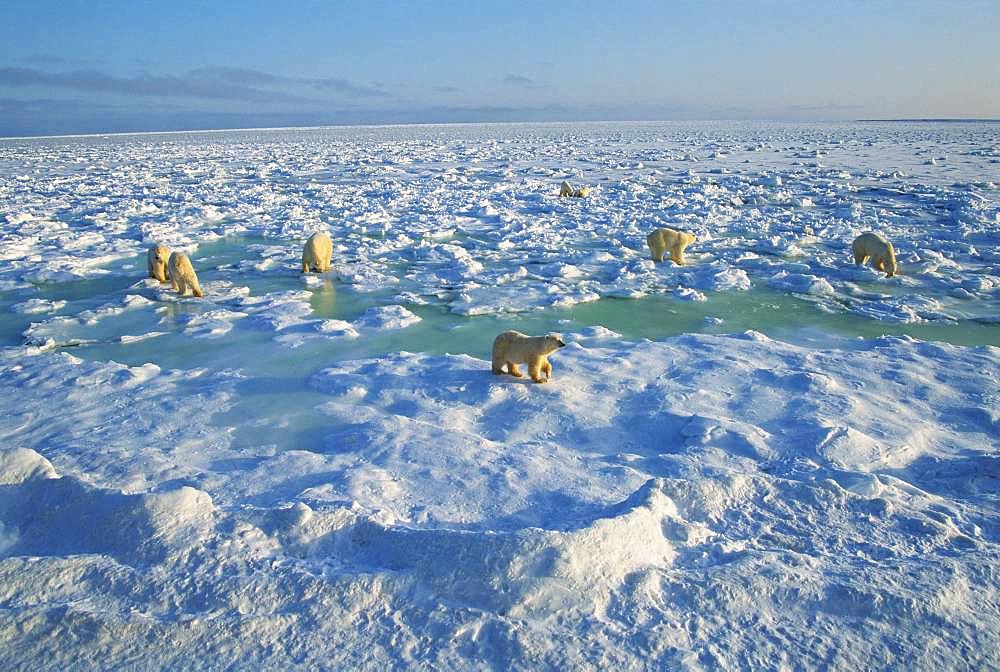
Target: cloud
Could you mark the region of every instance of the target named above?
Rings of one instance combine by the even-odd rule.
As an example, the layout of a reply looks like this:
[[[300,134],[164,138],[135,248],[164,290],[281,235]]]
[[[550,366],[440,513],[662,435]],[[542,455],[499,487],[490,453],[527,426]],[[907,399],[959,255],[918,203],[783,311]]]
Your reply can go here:
[[[92,93],[96,92],[128,96],[151,97],[180,97],[260,103],[291,102],[320,102],[292,95],[262,90],[213,78],[194,76],[156,76],[143,74],[132,77],[117,77],[95,70],[80,70],[64,73],[49,73],[29,68],[0,68],[0,86],[36,86]]]
[[[302,80],[312,83],[318,88],[324,90],[330,90],[356,97],[385,97],[390,95],[378,88],[355,84],[343,79],[331,78],[326,79]]]
[[[207,66],[187,73],[195,78],[219,81],[238,85],[255,86],[309,85],[318,89],[332,91],[354,97],[382,97],[390,95],[378,87],[357,84],[341,78],[301,78],[287,77],[251,69],[216,66]]]
[[[32,68],[14,67],[0,68],[0,86],[15,87],[42,87],[91,93],[103,93],[133,97],[194,98],[206,100],[220,100],[250,103],[290,103],[323,104],[330,100],[304,96],[290,91],[304,87],[335,93],[347,98],[391,97],[380,88],[356,84],[342,78],[292,78],[251,69],[216,66],[206,66],[189,72],[181,76],[141,74],[129,77],[118,77],[93,69],[83,69],[60,73],[48,72]]]
[[[439,93],[455,93],[460,91],[460,89],[456,87],[452,86],[436,86],[431,88],[432,90]]]
[[[530,78],[520,75],[508,74],[499,80],[501,83],[509,85],[516,86],[523,88],[539,88],[540,85]]]
[[[278,85],[292,82],[293,80],[268,73],[251,69],[216,66],[206,66],[189,72],[188,76],[193,78],[226,82],[239,85],[256,86]]]

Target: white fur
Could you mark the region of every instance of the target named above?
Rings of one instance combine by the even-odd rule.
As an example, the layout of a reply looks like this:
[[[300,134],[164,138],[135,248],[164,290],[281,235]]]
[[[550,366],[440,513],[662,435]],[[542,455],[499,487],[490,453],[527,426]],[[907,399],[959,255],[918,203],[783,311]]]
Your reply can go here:
[[[566,345],[558,336],[552,334],[534,337],[513,330],[502,333],[495,338],[492,351],[492,373],[501,375],[506,364],[508,374],[518,377],[523,375],[517,367],[517,363],[528,363],[529,375],[535,383],[543,383],[551,380],[552,368],[547,359],[547,355]],[[545,374],[545,378],[541,378],[541,373]]]
[[[311,235],[304,246],[302,258],[302,273],[308,273],[312,268],[321,273],[329,271],[331,267],[332,249],[332,242],[328,234],[324,232],[316,232]]]
[[[855,238],[852,244],[852,250],[856,265],[860,265],[870,258],[872,267],[886,273],[887,277],[892,277],[898,270],[893,245],[880,234],[872,232],[866,232]]]
[[[697,239],[693,234],[668,228],[658,228],[647,236],[647,241],[653,261],[660,262],[664,261],[665,253],[669,251],[672,260],[679,265],[684,265],[684,249]]]
[[[589,193],[589,187],[582,187],[578,189],[574,189],[567,181],[563,181],[560,188],[560,197],[586,197]]]
[[[175,252],[170,255],[168,263],[168,272],[173,289],[186,296],[189,287],[195,297],[202,297],[203,293],[201,289],[193,267],[187,255],[181,252]]]
[[[164,245],[158,244],[149,249],[147,255],[147,261],[148,277],[154,278],[158,280],[162,283],[168,282],[167,267],[168,261],[171,254],[170,250]]]

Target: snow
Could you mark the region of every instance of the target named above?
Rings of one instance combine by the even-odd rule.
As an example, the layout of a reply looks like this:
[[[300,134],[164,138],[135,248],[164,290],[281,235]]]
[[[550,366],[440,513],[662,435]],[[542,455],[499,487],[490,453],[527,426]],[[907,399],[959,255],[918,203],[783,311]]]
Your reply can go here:
[[[661,124],[388,127],[0,141],[0,650],[11,669],[158,667],[192,669],[740,669],[991,668],[1000,666],[998,479],[1000,472],[1000,190],[986,178],[1000,142],[1000,128],[990,124]],[[491,339],[507,329],[561,333],[568,346],[552,354],[553,378],[547,385],[490,373]],[[144,250],[155,241],[189,252],[206,294],[184,299],[145,275]],[[902,273],[892,278],[852,263],[849,241],[864,230],[879,230],[895,244]],[[684,265],[650,262],[644,234],[659,225],[696,233]],[[297,265],[305,237],[322,228],[334,239],[333,271],[302,276]],[[592,187],[585,199],[558,199],[561,180]]]

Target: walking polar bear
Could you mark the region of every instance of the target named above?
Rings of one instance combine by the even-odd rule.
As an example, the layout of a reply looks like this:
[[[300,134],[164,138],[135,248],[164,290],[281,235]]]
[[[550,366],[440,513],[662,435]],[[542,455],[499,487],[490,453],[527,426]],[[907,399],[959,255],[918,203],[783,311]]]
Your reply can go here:
[[[173,289],[183,295],[187,295],[187,289],[190,288],[195,297],[203,297],[203,293],[192,265],[187,255],[181,252],[174,252],[170,254],[168,264],[168,272],[171,284]]]
[[[154,278],[163,283],[168,282],[167,269],[168,262],[171,252],[167,247],[161,244],[157,244],[149,249],[147,255],[147,259],[148,277]]]
[[[663,262],[665,253],[669,251],[672,261],[679,265],[684,265],[684,249],[697,239],[693,234],[668,228],[658,228],[647,236],[647,242],[654,262]]]
[[[332,242],[328,234],[324,232],[317,232],[312,234],[305,244],[302,257],[302,273],[308,273],[313,268],[316,272],[323,273],[329,271],[331,266],[332,248]]]
[[[586,197],[589,193],[589,187],[582,187],[578,189],[574,189],[567,181],[563,181],[560,188],[560,197]]]
[[[853,255],[856,264],[861,265],[870,257],[872,267],[885,273],[888,278],[894,276],[898,269],[892,243],[879,234],[872,232],[866,232],[855,238],[852,244]]]
[[[529,336],[517,331],[510,330],[502,333],[495,338],[492,351],[492,372],[497,375],[504,373],[503,366],[507,366],[507,373],[516,377],[522,377],[523,373],[518,369],[517,362],[527,363],[529,375],[535,383],[544,383],[551,380],[552,368],[547,359],[547,355],[566,345],[559,336],[552,334],[535,337]],[[544,372],[544,379],[539,375]]]

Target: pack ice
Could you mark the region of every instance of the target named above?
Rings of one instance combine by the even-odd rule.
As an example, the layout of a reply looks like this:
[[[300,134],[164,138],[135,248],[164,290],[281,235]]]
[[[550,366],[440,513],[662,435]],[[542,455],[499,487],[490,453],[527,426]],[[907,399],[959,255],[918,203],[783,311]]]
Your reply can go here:
[[[1000,667],[1000,499],[1000,189],[1000,125],[984,123],[857,123],[845,124],[653,123],[375,127],[0,140],[0,651],[5,669],[687,669],[990,669]],[[559,332],[568,345],[550,356],[554,380],[544,385],[490,373],[490,346],[497,333],[512,328],[529,333]],[[181,297],[145,273],[145,250],[156,242],[189,254],[206,296]],[[893,278],[852,262],[850,242],[866,230],[893,241],[900,269]],[[645,236],[661,226],[695,233],[683,266],[650,260]],[[301,274],[302,244],[314,231],[329,231],[334,247],[331,272]],[[562,181],[590,189],[586,198],[559,198]]]

